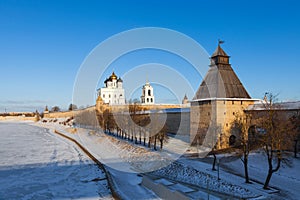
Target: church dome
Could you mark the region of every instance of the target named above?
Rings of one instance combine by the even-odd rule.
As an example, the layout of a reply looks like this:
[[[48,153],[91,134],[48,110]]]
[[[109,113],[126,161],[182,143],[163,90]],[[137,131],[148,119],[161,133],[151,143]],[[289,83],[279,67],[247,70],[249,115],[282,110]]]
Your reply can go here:
[[[120,76],[119,79],[116,81],[120,82],[124,82],[123,81]]]
[[[113,72],[111,76],[110,77],[111,80],[117,79],[117,77],[114,72]]]
[[[111,80],[118,80],[118,78],[114,72],[113,72],[110,77],[105,80],[104,83],[111,82],[113,81]],[[119,79],[120,79],[120,78],[119,77]]]

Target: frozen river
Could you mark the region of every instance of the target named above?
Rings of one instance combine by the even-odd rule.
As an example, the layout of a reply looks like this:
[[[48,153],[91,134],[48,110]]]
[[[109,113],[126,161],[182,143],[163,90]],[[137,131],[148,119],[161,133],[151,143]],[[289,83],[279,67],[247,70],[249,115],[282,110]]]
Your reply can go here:
[[[112,199],[109,189],[107,187],[107,182],[104,175],[93,162],[71,143],[49,132],[48,129],[38,127],[25,123],[12,123],[0,122],[0,199],[100,199]]]

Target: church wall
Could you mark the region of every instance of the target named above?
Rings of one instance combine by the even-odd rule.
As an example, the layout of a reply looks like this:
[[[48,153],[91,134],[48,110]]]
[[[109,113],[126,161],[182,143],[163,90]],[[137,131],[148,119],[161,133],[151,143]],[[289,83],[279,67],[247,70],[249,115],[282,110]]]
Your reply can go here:
[[[114,104],[125,104],[124,89],[120,88],[101,88],[100,91],[99,95],[101,95],[101,97],[105,103],[109,103],[113,105]],[[110,94],[110,98],[109,96]],[[120,96],[121,95],[123,96]]]

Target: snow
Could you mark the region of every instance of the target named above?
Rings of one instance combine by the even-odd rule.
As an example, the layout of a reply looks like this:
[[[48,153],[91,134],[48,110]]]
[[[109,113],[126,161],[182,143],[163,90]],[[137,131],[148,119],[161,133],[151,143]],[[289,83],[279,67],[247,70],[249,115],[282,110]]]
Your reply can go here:
[[[201,171],[189,166],[183,162],[175,162],[170,165],[162,169],[152,172],[154,175],[163,177],[168,178],[174,181],[184,182],[184,183],[196,185],[204,189],[207,188],[216,192],[226,193],[227,195],[231,195],[236,197],[243,198],[255,197],[256,195],[247,189],[237,185],[235,185],[227,181],[222,180],[218,180],[216,177],[205,172]]]
[[[293,158],[291,154],[289,158],[287,165],[286,163],[282,163],[282,165],[278,172],[275,172],[272,176],[270,183],[270,185],[273,189],[273,191],[277,189],[281,192],[276,196],[282,196],[287,199],[299,199],[300,195],[300,190],[299,192],[300,184],[300,175],[299,171],[300,167],[300,158]],[[268,166],[266,158],[264,153],[260,151],[249,154],[249,178],[257,182],[264,183],[267,175]],[[225,163],[224,166],[227,171],[236,173],[243,176],[244,174],[242,162],[240,160],[236,160],[231,162]],[[260,190],[262,187],[260,184]],[[269,192],[272,193],[272,190]]]
[[[142,164],[144,160],[142,156],[138,157],[137,154],[141,154],[146,153],[144,148],[134,147],[126,142],[120,141],[112,137],[110,137],[102,133],[97,133],[94,131],[80,128],[76,128],[76,132],[72,133],[71,129],[65,127],[58,123],[64,119],[59,119],[54,123],[40,123],[36,125],[47,127],[53,129],[55,129],[64,134],[75,139],[79,142],[95,157],[106,166],[106,168],[112,176],[116,189],[123,199],[141,199],[141,197],[148,199],[159,199],[153,192],[141,186],[142,178],[138,173],[139,169],[134,167],[142,165],[147,166],[147,164]],[[138,161],[135,159],[143,159]]]
[[[299,110],[300,108],[300,101],[291,101],[289,102],[284,102],[276,103],[275,106],[277,109],[282,110]],[[267,109],[264,107],[266,106],[264,101],[259,101],[252,105],[249,105],[247,108],[247,110],[263,110]]]
[[[113,199],[108,188],[104,173],[86,156],[76,147],[71,143],[59,137],[48,131],[48,129],[32,126],[27,123],[14,123],[0,122],[0,129],[0,199],[71,199]]]
[[[185,191],[189,197],[193,198],[208,195],[204,190],[208,187],[211,191],[210,199],[229,198],[275,199],[297,199],[300,195],[298,191],[300,179],[298,170],[300,166],[299,159],[292,159],[290,167],[283,165],[279,172],[274,174],[270,182],[271,190],[262,190],[263,184],[266,174],[266,159],[259,153],[252,153],[249,159],[249,174],[253,184],[246,184],[243,177],[243,166],[241,161],[232,154],[225,154],[217,156],[220,161],[220,181],[217,177],[217,172],[211,170],[212,158],[206,158],[203,159],[195,158],[180,157],[176,162],[174,162],[174,152],[181,152],[182,148],[186,148],[186,144],[179,138],[174,138],[170,137],[168,143],[163,146],[167,149],[160,151],[154,151],[140,145],[135,145],[131,142],[116,138],[103,133],[100,131],[96,131],[78,128],[72,128],[58,124],[58,122],[64,119],[60,119],[55,123],[37,123],[36,125],[47,127],[51,129],[55,129],[77,140],[84,146],[99,160],[107,166],[108,171],[110,171],[116,184],[117,189],[125,199],[138,199],[142,197],[148,199],[153,199],[157,198],[155,194],[140,185],[142,177],[140,173],[148,172],[157,169],[153,174],[161,178],[153,181],[161,181],[161,183],[168,186],[170,190]],[[200,151],[192,148],[189,149],[191,154]],[[175,157],[179,158],[179,153]],[[195,192],[190,191],[195,188]]]

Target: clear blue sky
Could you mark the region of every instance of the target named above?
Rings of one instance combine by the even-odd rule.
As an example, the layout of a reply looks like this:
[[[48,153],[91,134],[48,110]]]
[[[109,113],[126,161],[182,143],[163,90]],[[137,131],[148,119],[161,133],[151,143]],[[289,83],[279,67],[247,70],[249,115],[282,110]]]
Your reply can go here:
[[[299,76],[300,72],[299,56],[300,36],[300,4],[298,0],[290,1],[229,1],[193,0],[187,1],[170,0],[128,1],[89,1],[69,0],[49,1],[13,0],[9,1],[0,0],[0,67],[1,71],[0,98],[0,112],[23,110],[32,111],[43,108],[46,104],[50,107],[56,105],[66,109],[72,100],[73,86],[78,69],[85,58],[100,42],[115,34],[129,29],[141,27],[162,27],[172,29],[184,33],[199,42],[211,55],[215,49],[219,38],[226,41],[222,48],[231,56],[231,65],[248,91],[253,98],[262,98],[265,91],[279,93],[280,100],[300,100]],[[111,66],[122,75],[127,71],[116,66]],[[193,80],[193,86],[196,90],[202,80]],[[125,62],[129,67],[130,63],[129,56]],[[151,55],[147,62],[151,61]]]

